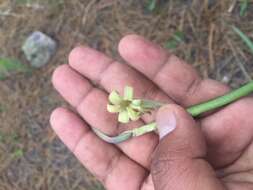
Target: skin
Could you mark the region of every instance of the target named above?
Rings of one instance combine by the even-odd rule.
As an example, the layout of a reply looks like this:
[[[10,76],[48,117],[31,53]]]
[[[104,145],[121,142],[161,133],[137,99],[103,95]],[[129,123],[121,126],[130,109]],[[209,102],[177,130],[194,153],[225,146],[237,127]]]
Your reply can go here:
[[[137,35],[129,35],[120,40],[118,51],[127,64],[122,64],[107,56],[102,53],[88,47],[77,47],[69,54],[69,64],[59,66],[55,71],[52,79],[54,86],[64,99],[75,108],[76,113],[64,108],[58,108],[52,112],[50,121],[54,130],[59,137],[87,169],[91,171],[103,184],[109,190],[119,189],[136,190],[141,189],[145,190],[178,189],[209,189],[248,190],[253,189],[253,135],[253,99],[248,97],[238,101],[216,112],[195,121],[185,112],[183,108],[223,94],[229,91],[228,87],[216,81],[208,79],[201,79],[192,67],[160,47]],[[137,97],[162,101],[172,104],[163,108],[156,114],[143,116],[141,120],[122,126],[118,124],[116,115],[107,112],[106,108],[108,93],[115,89],[122,93],[125,85],[133,86]],[[140,126],[155,119],[158,121],[171,112],[175,113],[177,120],[177,129],[159,141],[158,135],[151,133],[117,145],[111,145],[104,142],[93,134],[89,126],[95,127],[110,135],[114,135],[127,129]]]

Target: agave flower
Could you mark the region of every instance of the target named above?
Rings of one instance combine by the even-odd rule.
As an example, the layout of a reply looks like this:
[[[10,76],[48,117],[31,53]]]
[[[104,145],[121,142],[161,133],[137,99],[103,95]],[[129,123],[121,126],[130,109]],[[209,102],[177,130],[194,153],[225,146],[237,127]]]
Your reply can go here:
[[[124,90],[124,95],[123,97],[119,95],[120,94],[116,91],[115,90],[110,93],[109,98],[109,103],[107,106],[107,110],[112,113],[119,113],[118,116],[118,121],[122,123],[128,123],[130,120],[135,121],[139,119],[144,110],[143,111],[142,105],[142,101],[139,99],[133,99],[133,93],[134,95],[133,88],[129,86],[126,86]]]

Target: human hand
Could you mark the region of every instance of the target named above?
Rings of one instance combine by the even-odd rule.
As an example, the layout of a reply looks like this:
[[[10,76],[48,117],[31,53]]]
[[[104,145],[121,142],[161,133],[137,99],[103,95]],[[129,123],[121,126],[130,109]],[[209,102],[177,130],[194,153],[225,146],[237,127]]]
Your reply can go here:
[[[122,64],[93,49],[86,47],[79,47],[74,49],[69,56],[69,64],[58,67],[55,71],[53,77],[53,83],[58,92],[76,109],[76,114],[64,108],[58,108],[51,114],[51,125],[60,138],[76,156],[84,166],[92,172],[104,185],[109,190],[119,189],[124,190],[154,189],[195,190],[209,189],[214,190],[224,189],[235,190],[246,190],[253,189],[253,163],[252,159],[253,153],[253,118],[251,114],[253,110],[253,98],[246,98],[229,105],[215,113],[194,121],[183,109],[173,103],[186,107],[226,93],[230,89],[219,82],[207,79],[202,80],[191,66],[152,43],[137,35],[129,35],[122,39],[119,45],[119,52],[128,64]],[[157,112],[156,120],[161,136],[161,142],[155,133],[147,134],[116,145],[108,144],[100,139],[90,130],[89,125],[99,129],[108,134],[114,135],[129,128],[138,127],[154,119],[154,115],[144,116],[141,120],[122,126],[118,124],[116,115],[107,112],[106,108],[108,93],[115,89],[121,92],[126,85],[134,86],[136,97],[171,103]],[[94,82],[104,89],[96,88]],[[168,134],[169,128],[174,130]]]

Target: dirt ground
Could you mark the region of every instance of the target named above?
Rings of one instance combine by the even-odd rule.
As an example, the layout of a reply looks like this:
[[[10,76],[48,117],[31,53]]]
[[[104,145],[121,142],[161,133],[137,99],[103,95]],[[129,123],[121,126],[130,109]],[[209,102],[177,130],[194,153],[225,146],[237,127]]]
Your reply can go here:
[[[196,67],[203,77],[211,77],[235,87],[253,78],[253,57],[249,50],[237,35],[232,31],[231,26],[235,25],[253,39],[253,0],[250,4],[245,15],[240,17],[240,1],[228,0],[159,0],[155,11],[148,11],[145,0],[34,0],[0,0],[0,57],[13,57],[28,65],[21,50],[21,46],[26,37],[32,32],[38,30],[45,32],[58,42],[58,51],[49,64],[40,69],[33,70],[31,74],[15,74],[0,82],[0,146],[0,190],[41,190],[104,189],[87,170],[83,168],[62,143],[58,139],[51,129],[48,121],[50,113],[56,106],[65,104],[53,88],[51,82],[51,74],[58,65],[66,63],[68,54],[73,47],[79,44],[86,44],[102,51],[121,60],[117,53],[117,44],[121,37],[130,33],[140,34],[164,46],[168,43],[176,31],[181,31],[184,35],[183,41],[174,48],[170,50]]]

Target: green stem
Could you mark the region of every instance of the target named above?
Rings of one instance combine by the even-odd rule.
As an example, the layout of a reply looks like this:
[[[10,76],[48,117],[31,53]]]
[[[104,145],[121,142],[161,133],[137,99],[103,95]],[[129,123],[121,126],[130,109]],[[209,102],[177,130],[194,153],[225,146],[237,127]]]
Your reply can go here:
[[[253,93],[253,82],[250,82],[245,85],[237,89],[232,91],[229,93],[214,99],[208,101],[203,103],[198,104],[188,108],[187,111],[194,117],[195,117],[205,112],[210,111],[214,109],[216,109],[226,105],[239,99],[242,97],[249,95],[252,91]]]
[[[237,89],[232,91],[229,93],[224,95],[217,98],[215,98],[206,102],[195,105],[188,108],[187,107],[187,112],[190,114],[194,117],[196,117],[203,113],[219,108],[235,101],[241,98],[242,97],[246,96],[253,92],[253,82],[250,82],[245,85]],[[133,136],[139,136],[144,134],[148,132],[154,131],[156,130],[155,123],[155,122],[145,125],[139,128],[136,128],[134,132],[133,130]]]
[[[194,117],[196,117],[203,113],[219,108],[235,101],[241,98],[242,97],[246,96],[253,92],[253,81],[251,81],[243,86],[224,95],[206,102],[195,105],[188,108],[187,107],[187,112],[193,116]],[[127,131],[115,137],[110,137],[106,135],[99,131],[96,131],[96,134],[101,138],[110,143],[116,144],[127,140],[133,137],[138,136],[145,134],[149,132],[155,131],[157,127],[155,122],[153,122],[138,128],[132,129],[134,130]]]

